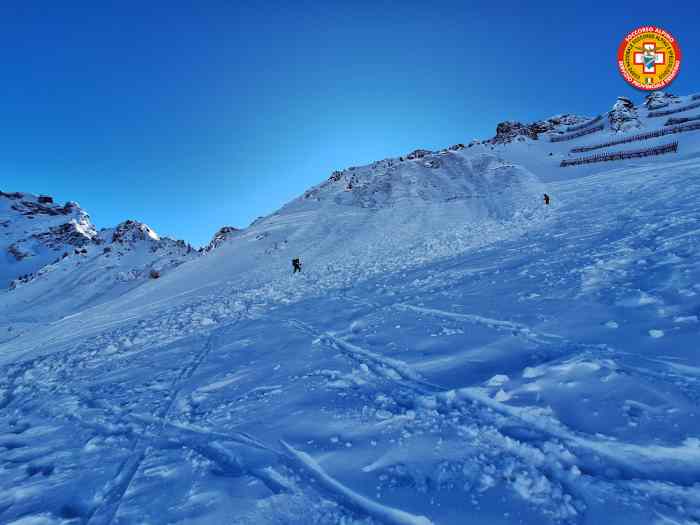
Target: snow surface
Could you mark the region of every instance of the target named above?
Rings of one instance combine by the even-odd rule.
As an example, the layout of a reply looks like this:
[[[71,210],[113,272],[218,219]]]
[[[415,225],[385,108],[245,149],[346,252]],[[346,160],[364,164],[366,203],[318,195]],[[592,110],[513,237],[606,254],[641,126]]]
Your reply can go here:
[[[95,253],[51,283],[61,302],[42,300],[48,289],[40,277],[0,296],[1,328],[0,363],[0,523],[465,524],[533,523],[687,524],[700,522],[700,455],[698,319],[700,312],[700,132],[680,133],[678,154],[560,169],[571,148],[626,135],[607,129],[566,142],[549,143],[547,135],[499,144],[482,142],[409,160],[391,159],[337,173],[275,213],[216,243],[210,251],[123,290],[97,279],[93,285],[103,299],[86,301],[80,279],[103,263]],[[658,129],[666,119],[649,117],[642,105],[635,110],[644,131]],[[304,264],[303,273],[292,275],[290,260],[298,255]],[[655,139],[614,148],[631,150],[660,143]],[[541,203],[544,190],[553,198],[549,207]],[[685,105],[689,96],[668,101]]]

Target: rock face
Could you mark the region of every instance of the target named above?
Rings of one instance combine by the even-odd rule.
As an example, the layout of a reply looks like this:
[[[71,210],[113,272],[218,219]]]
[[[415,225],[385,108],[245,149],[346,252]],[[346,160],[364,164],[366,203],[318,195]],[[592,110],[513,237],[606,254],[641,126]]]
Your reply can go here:
[[[63,205],[56,204],[51,197],[45,195],[38,197],[32,194],[16,192],[8,193],[0,191],[0,254],[4,253],[8,255],[5,264],[0,265],[0,289],[8,286],[11,281],[21,276],[25,277],[33,274],[41,268],[59,258],[64,253],[72,253],[74,249],[99,244],[100,240],[88,214],[76,202],[69,202]]]
[[[422,158],[427,156],[433,153],[429,150],[423,149],[417,149],[407,155],[406,159],[410,160],[414,160]]]
[[[643,127],[639,118],[637,109],[633,103],[629,98],[620,96],[617,100],[608,115],[610,127],[613,131],[620,132],[627,131]]]
[[[679,97],[662,91],[655,91],[650,93],[646,96],[643,104],[646,108],[650,110],[654,110],[664,108],[671,104],[679,102]]]
[[[161,237],[146,224],[130,219],[113,228],[97,231],[86,212],[75,202],[58,204],[49,196],[15,192],[11,193],[0,192],[0,254],[6,253],[0,265],[0,289],[7,287],[14,289],[34,286],[35,281],[41,281],[50,288],[52,280],[61,275],[72,274],[90,284],[95,293],[108,289],[116,283],[132,283],[145,282],[153,271],[160,275],[199,254],[188,244],[182,241]]]
[[[512,142],[520,137],[524,139],[538,140],[541,134],[553,132],[564,132],[566,127],[579,124],[589,120],[585,117],[567,114],[548,118],[548,119],[527,124],[515,121],[506,121],[498,124],[496,130],[496,136],[487,142],[494,144],[504,144]]]
[[[232,238],[238,235],[242,230],[234,227],[228,226],[224,226],[217,231],[212,239],[207,246],[202,249],[203,253],[208,253],[214,250],[222,245]]]
[[[148,225],[134,220],[128,220],[119,224],[113,231],[111,242],[114,243],[125,243],[152,240],[157,241],[161,239]]]

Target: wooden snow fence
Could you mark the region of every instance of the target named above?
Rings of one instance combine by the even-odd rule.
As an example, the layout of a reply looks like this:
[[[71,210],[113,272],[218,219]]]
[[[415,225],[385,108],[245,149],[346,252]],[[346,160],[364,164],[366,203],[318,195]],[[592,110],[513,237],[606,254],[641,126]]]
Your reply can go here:
[[[687,125],[682,125],[660,129],[655,131],[643,133],[615,140],[604,143],[593,145],[577,147],[570,150],[573,153],[580,153],[627,143],[646,140],[667,135],[696,130],[700,130],[700,122]]]
[[[597,117],[581,124],[565,128],[566,133],[574,132],[585,129],[594,124],[601,121],[603,118],[602,114],[597,116]]]
[[[599,154],[591,156],[575,158],[576,159],[566,159],[561,161],[560,167],[563,167],[603,162],[645,157],[677,152],[678,146],[678,141],[672,143],[651,148],[629,151],[625,151]]]
[[[594,133],[603,129],[605,125],[601,124],[600,125],[580,130],[574,133],[568,134],[566,135],[554,136],[550,138],[550,142],[559,142],[571,140],[579,137]]]
[[[651,118],[665,116],[693,109],[700,107],[700,102],[695,102],[687,105],[668,110],[660,111],[654,111],[648,113],[648,117]]]

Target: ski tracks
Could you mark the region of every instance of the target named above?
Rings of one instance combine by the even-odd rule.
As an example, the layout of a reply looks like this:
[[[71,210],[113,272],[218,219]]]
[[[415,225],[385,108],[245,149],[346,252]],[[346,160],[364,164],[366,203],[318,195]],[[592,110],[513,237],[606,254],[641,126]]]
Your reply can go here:
[[[589,481],[602,487],[614,482],[630,485],[626,498],[634,500],[640,490],[663,500],[653,488],[662,482],[679,488],[696,487],[700,480],[700,449],[692,441],[677,446],[635,445],[598,435],[593,437],[568,429],[546,409],[513,406],[490,397],[485,389],[477,387],[467,387],[448,390],[426,380],[407,363],[398,359],[386,357],[346,341],[334,333],[317,329],[297,319],[286,319],[287,324],[304,332],[327,347],[340,352],[356,362],[364,365],[391,385],[412,391],[417,399],[416,406],[435,405],[446,414],[458,410],[470,425],[475,424],[490,432],[497,428],[502,435],[493,441],[501,441],[502,453],[523,455],[522,446],[531,451],[524,454],[532,458],[534,450],[538,454],[547,456],[557,451],[555,461],[540,462],[540,469],[549,477],[555,479],[574,493],[580,492],[575,488],[576,476],[585,475]],[[482,325],[550,344],[572,344],[563,337],[537,332],[522,324],[398,303],[388,307]],[[575,345],[583,350],[603,351],[599,345]],[[479,406],[483,409],[474,413],[474,406]],[[526,441],[516,445],[526,435]],[[692,501],[688,499],[687,504],[692,508]]]
[[[162,430],[164,423],[187,380],[191,378],[209,354],[214,346],[213,342],[216,332],[210,334],[200,351],[196,353],[193,359],[187,362],[175,379],[171,387],[168,401],[160,409],[156,415],[156,421],[150,424],[146,431],[151,436],[136,436],[129,445],[134,451],[121,465],[116,475],[97,497],[100,503],[88,517],[87,523],[95,525],[108,525],[114,520],[122,501],[148,450]]]

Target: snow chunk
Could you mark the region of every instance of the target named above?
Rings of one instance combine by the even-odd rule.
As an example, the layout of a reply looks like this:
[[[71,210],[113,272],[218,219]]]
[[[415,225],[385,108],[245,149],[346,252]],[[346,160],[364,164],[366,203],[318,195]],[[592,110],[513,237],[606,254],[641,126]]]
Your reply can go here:
[[[502,385],[510,380],[509,376],[504,374],[497,374],[487,381],[486,384],[488,386],[494,387]]]
[[[522,378],[529,378],[527,379],[536,378],[542,376],[545,372],[541,368],[537,367],[526,367],[523,372],[522,376],[524,377]]]
[[[504,402],[510,399],[511,395],[503,390],[504,389],[499,389],[499,391],[495,394],[494,399],[499,402]]]

